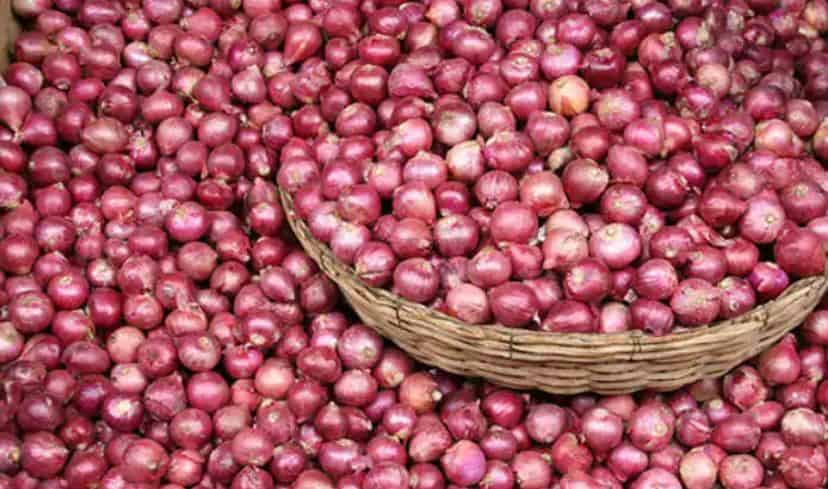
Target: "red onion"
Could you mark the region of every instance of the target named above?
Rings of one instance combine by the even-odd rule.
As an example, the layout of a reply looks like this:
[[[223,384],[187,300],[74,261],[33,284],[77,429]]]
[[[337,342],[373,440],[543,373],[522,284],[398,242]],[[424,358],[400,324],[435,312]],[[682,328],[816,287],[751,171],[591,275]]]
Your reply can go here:
[[[724,487],[728,489],[736,489],[754,487],[761,485],[763,477],[763,472],[760,462],[754,457],[750,455],[731,455],[723,459],[719,467],[719,478]]]
[[[526,450],[520,452],[512,459],[511,466],[515,476],[515,481],[520,489],[540,489],[549,486],[552,480],[552,471],[548,463],[540,452],[532,450]]]
[[[544,331],[555,332],[559,332],[586,333],[593,332],[596,326],[594,314],[587,305],[577,301],[571,300],[563,300],[554,303],[548,312],[547,316],[540,325],[540,329]]]
[[[525,170],[531,161],[532,155],[531,142],[522,133],[518,133],[510,130],[503,130],[496,133],[490,138],[486,142],[484,149],[484,155],[489,166],[495,169],[510,172]]]
[[[630,309],[624,304],[617,302],[607,302],[602,306],[598,320],[598,331],[602,333],[615,333],[627,331],[632,328],[632,318]]]
[[[740,414],[729,417],[715,427],[711,435],[711,441],[717,445],[732,453],[745,453],[754,450],[759,441],[761,433],[761,429],[758,424],[752,416],[744,414]]]
[[[828,11],[819,1],[709,5],[693,0],[648,3],[439,0],[429,3],[287,3],[269,0],[145,3],[139,8],[95,0],[14,0],[11,8],[34,29],[19,34],[0,95],[9,110],[0,119],[0,203],[7,209],[2,217],[0,357],[5,395],[0,405],[0,487],[154,486],[317,489],[485,487],[694,487],[822,487],[828,473],[823,447],[828,394],[821,309],[807,317],[798,340],[792,335],[719,380],[709,379],[672,393],[548,399],[428,370],[338,309],[336,287],[289,236],[276,185],[290,194],[297,217],[365,282],[468,322],[564,333],[615,333],[636,330],[656,336],[741,315],[784,292],[792,280],[823,274],[826,200],[826,128],[820,123],[828,90],[821,32],[828,28]]]
[[[721,294],[717,289],[702,279],[692,278],[680,282],[670,301],[670,305],[676,314],[677,319],[683,324],[693,326],[707,324],[716,319],[720,312],[721,304]]]
[[[630,487],[637,489],[652,487],[676,488],[681,487],[681,484],[677,477],[667,470],[660,468],[653,468],[646,471],[637,479],[632,483]]]
[[[825,333],[826,320],[828,320],[828,311],[820,310],[811,313],[807,318],[800,329],[804,338],[811,344],[824,345],[826,340]]]
[[[763,196],[757,196],[752,198],[748,202],[748,207],[740,222],[740,231],[743,237],[757,244],[765,244],[773,241],[778,237],[784,223],[785,215],[784,210],[778,202]]]
[[[825,421],[823,417],[806,408],[800,408],[786,412],[781,421],[781,431],[784,441],[789,445],[816,445],[822,443],[825,436]]]
[[[508,282],[492,288],[489,294],[490,307],[496,321],[506,326],[513,327],[522,326],[526,324],[535,317],[538,311],[538,301],[533,291],[525,284],[514,282]]]
[[[565,75],[558,78],[549,85],[549,92],[548,96],[550,107],[553,111],[566,117],[571,117],[585,111],[589,102],[589,87],[585,81],[579,77],[574,75]],[[548,72],[546,76],[550,76]]]
[[[609,181],[609,177],[605,170],[597,165],[594,161],[581,159],[572,162],[567,165],[562,175],[562,182],[566,193],[573,205],[578,205],[593,202],[598,199],[605,189]]]
[[[567,295],[572,298],[584,302],[591,302],[600,301],[609,293],[611,285],[611,277],[609,269],[600,261],[595,259],[587,258],[576,263],[569,269],[564,277],[563,282],[564,288]]]
[[[804,277],[822,274],[825,268],[825,254],[821,239],[811,230],[804,228],[802,229],[794,229],[783,234],[776,242],[774,248],[774,255],[780,267],[791,276],[798,277]]]
[[[822,450],[811,447],[801,447],[790,447],[782,454],[782,462],[780,465],[780,470],[786,483],[793,487],[809,488],[810,487],[819,487],[825,484],[828,477],[828,463]]]
[[[636,292],[643,298],[655,300],[663,300],[671,296],[678,286],[679,281],[677,273],[672,265],[666,260],[662,258],[654,258],[644,263],[639,267],[633,286]]]
[[[810,182],[804,181],[795,183],[783,189],[780,195],[780,200],[788,217],[801,224],[806,224],[814,219],[824,215],[828,201],[822,189],[817,184]]]
[[[490,299],[484,290],[472,284],[461,284],[449,290],[446,296],[446,305],[450,314],[462,321],[472,324],[482,324],[488,322],[491,317]]]
[[[491,393],[484,398],[481,405],[482,410],[489,419],[495,423],[507,429],[511,429],[518,425],[522,417],[524,409],[523,401],[515,392],[508,390],[498,390]]]
[[[547,217],[559,209],[568,207],[568,202],[562,185],[557,176],[550,172],[540,172],[528,176],[521,180],[520,185],[520,201],[527,205],[538,215],[542,217]]]
[[[637,448],[650,452],[658,450],[667,446],[673,434],[675,425],[675,418],[669,408],[658,402],[651,402],[640,406],[638,410],[634,412],[628,424],[627,431],[631,441]]]
[[[621,442],[623,434],[623,423],[620,417],[605,409],[599,407],[586,412],[582,419],[582,431],[587,445],[594,451],[598,453],[607,453],[617,446]]]
[[[757,404],[766,400],[768,396],[768,391],[761,379],[757,370],[748,366],[744,366],[738,368],[733,372],[726,376],[723,384],[725,399],[741,409],[749,409]]]
[[[527,432],[532,439],[538,443],[549,444],[553,443],[563,432],[567,424],[567,413],[561,408],[552,404],[540,404],[530,409],[525,420]]]
[[[475,484],[481,480],[485,473],[485,458],[482,452],[478,446],[471,441],[461,440],[447,450],[441,461],[442,466],[449,480],[459,485],[464,486]]]
[[[590,253],[594,256],[602,260],[612,269],[620,269],[629,265],[638,258],[641,252],[641,243],[637,233],[631,226],[621,223],[613,223],[602,227],[590,237],[589,243]]]
[[[759,358],[759,371],[763,379],[770,385],[787,384],[791,383],[799,377],[800,369],[800,360],[797,354],[795,344],[795,340],[793,336],[787,335],[777,344],[762,354]]]
[[[607,466],[614,476],[623,482],[627,481],[635,477],[647,468],[648,460],[647,454],[626,441],[624,441],[612,450],[607,459]]]

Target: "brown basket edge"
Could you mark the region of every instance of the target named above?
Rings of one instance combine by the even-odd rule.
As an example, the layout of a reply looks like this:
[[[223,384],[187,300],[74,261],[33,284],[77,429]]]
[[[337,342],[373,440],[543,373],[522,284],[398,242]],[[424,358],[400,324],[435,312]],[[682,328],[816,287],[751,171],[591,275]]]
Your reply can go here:
[[[338,261],[324,245],[312,236],[303,220],[297,218],[289,195],[280,189],[280,196],[288,222],[299,242],[325,273],[338,285],[361,319],[421,361],[456,373],[487,378],[510,386],[539,389],[560,394],[592,391],[604,394],[626,393],[647,388],[662,390],[676,388],[702,378],[722,375],[747,359],[757,354],[797,326],[797,321],[785,321],[786,317],[808,315],[828,288],[828,274],[796,281],[779,297],[755,308],[741,317],[679,333],[658,337],[632,332],[611,335],[548,333],[509,328],[498,325],[470,325],[416,303],[406,301],[384,289],[373,288],[362,283],[349,267]],[[529,370],[564,362],[585,371],[559,383],[548,377],[525,381],[530,375],[521,375],[523,382],[505,372],[492,373],[490,369],[479,366],[474,369],[471,357],[458,364],[420,352],[423,342],[406,341],[404,322],[423,329],[428,325],[417,317],[428,318],[428,324],[439,324],[439,334],[423,335],[450,348],[464,351],[477,350],[480,343],[501,347],[477,354],[491,362],[518,362]],[[644,373],[635,372],[627,383],[618,383],[593,371],[611,363],[642,368]],[[675,367],[684,367],[686,376],[660,371],[652,372],[647,367],[648,361],[666,365],[677,355],[679,360]],[[377,309],[391,309],[396,317],[391,321],[377,321],[370,318]],[[709,366],[697,360],[708,356]],[[415,316],[412,320],[401,320],[406,315]],[[355,301],[360,296],[368,297],[367,301]]]

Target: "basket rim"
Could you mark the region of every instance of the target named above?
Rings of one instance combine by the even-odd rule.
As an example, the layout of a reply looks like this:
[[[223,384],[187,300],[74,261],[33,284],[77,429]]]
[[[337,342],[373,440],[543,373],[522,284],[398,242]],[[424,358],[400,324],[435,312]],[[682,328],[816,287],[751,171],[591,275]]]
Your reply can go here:
[[[690,328],[661,336],[650,335],[638,330],[615,333],[569,333],[536,331],[524,328],[509,328],[498,323],[470,324],[422,304],[407,300],[385,288],[373,287],[363,282],[351,267],[333,256],[328,246],[313,236],[304,221],[295,211],[292,197],[279,186],[278,190],[288,222],[302,245],[308,241],[322,252],[317,259],[326,261],[330,268],[346,273],[355,286],[395,303],[404,308],[409,308],[425,316],[436,316],[442,323],[470,336],[502,336],[503,341],[513,344],[531,344],[542,343],[563,348],[569,347],[581,351],[585,347],[618,347],[624,350],[656,350],[663,346],[681,347],[683,343],[695,343],[700,339],[716,334],[720,341],[727,337],[735,337],[766,326],[770,316],[770,309],[778,302],[783,302],[795,295],[804,294],[821,281],[828,281],[828,265],[822,275],[801,278],[790,283],[780,295],[753,308],[740,316]],[[340,277],[329,277],[339,285]]]

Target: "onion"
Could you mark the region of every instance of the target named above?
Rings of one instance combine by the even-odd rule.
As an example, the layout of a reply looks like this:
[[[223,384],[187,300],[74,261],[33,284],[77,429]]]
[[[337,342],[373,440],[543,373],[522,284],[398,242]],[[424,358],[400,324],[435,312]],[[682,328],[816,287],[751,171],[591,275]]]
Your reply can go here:
[[[541,331],[558,332],[586,333],[593,332],[596,326],[594,314],[587,305],[577,301],[571,300],[564,300],[554,303],[550,308],[546,317],[540,325]]]
[[[826,320],[828,320],[828,311],[820,310],[811,313],[804,322],[801,328],[802,335],[809,343],[817,345],[822,345],[826,342],[825,332]]]
[[[512,460],[511,467],[515,475],[515,480],[521,489],[540,489],[544,487],[548,487],[552,480],[552,471],[548,463],[540,452],[532,450],[520,451]]]
[[[503,130],[497,132],[490,138],[486,142],[484,149],[484,155],[489,166],[495,169],[510,172],[525,170],[531,161],[532,157],[532,150],[530,141],[522,133],[518,133],[510,130]]]
[[[446,303],[449,313],[462,321],[472,324],[482,324],[488,322],[491,317],[491,306],[489,298],[484,290],[472,284],[461,284],[449,290],[446,296]]]
[[[568,207],[568,202],[562,185],[557,176],[550,172],[540,172],[528,176],[521,180],[520,185],[520,200],[531,208],[538,216],[547,217],[559,209]]]
[[[621,223],[612,223],[602,227],[590,237],[589,244],[590,253],[601,260],[612,269],[620,269],[629,265],[637,259],[641,252],[641,243],[637,233],[631,226]]]
[[[587,470],[592,464],[593,458],[592,454],[586,446],[581,444],[576,436],[571,433],[564,433],[552,446],[550,450],[550,454],[553,466],[561,473],[567,473]]]
[[[477,199],[480,203],[488,208],[493,209],[501,203],[513,200],[517,200],[519,193],[519,188],[517,180],[509,174],[503,171],[495,170],[483,174],[477,181],[474,188],[474,192]]]
[[[587,108],[589,101],[589,86],[583,79],[575,75],[566,75],[558,78],[549,85],[549,91],[548,98],[550,107],[553,111],[566,117],[570,117],[584,112]]]
[[[597,407],[586,412],[582,419],[582,429],[586,444],[594,451],[598,453],[607,453],[620,444],[623,436],[623,422],[620,417],[609,411],[603,408]]]
[[[568,164],[564,170],[562,177],[562,181],[565,191],[573,206],[594,202],[598,199],[605,189],[609,180],[609,176],[604,169],[598,166],[594,161],[582,159],[578,159]]]
[[[757,487],[762,483],[763,473],[760,462],[754,457],[750,455],[731,455],[724,458],[720,464],[719,469],[719,478],[721,482],[726,489],[735,489],[751,487]]]
[[[623,482],[625,482],[637,476],[647,468],[648,460],[647,454],[634,446],[627,441],[624,441],[611,451],[607,459],[607,466],[614,476]]]
[[[740,233],[745,238],[757,244],[765,244],[774,241],[779,235],[784,224],[785,214],[784,210],[778,201],[759,195],[748,200],[748,207],[739,224]]]
[[[662,258],[654,258],[644,263],[639,267],[633,286],[636,292],[643,298],[654,300],[663,300],[673,295],[679,283],[678,275],[674,267],[666,260]]]
[[[607,302],[602,306],[598,320],[598,331],[602,333],[614,333],[628,331],[632,326],[632,318],[630,310],[626,305],[618,302]]]
[[[467,272],[469,281],[477,286],[489,288],[499,285],[507,281],[512,274],[512,267],[511,260],[503,253],[491,247],[487,247],[480,250],[474,258],[469,262]]]
[[[793,336],[787,335],[777,344],[762,354],[759,358],[759,371],[764,381],[771,385],[785,384],[789,384],[796,380],[799,376],[801,367],[800,360],[797,354],[795,346],[795,340]]]
[[[826,207],[828,207],[828,201],[822,189],[814,183],[805,181],[801,181],[788,186],[782,190],[780,197],[786,216],[801,224],[805,224],[825,214]]]
[[[752,416],[744,414],[731,416],[720,423],[716,426],[711,434],[711,441],[717,445],[732,453],[744,453],[749,452],[755,449],[759,441],[761,434],[761,429],[758,424]]]
[[[534,319],[538,312],[538,301],[533,291],[525,284],[514,282],[507,282],[491,289],[489,296],[490,307],[496,321],[506,326],[513,327],[522,326]]]
[[[630,487],[636,488],[636,489],[648,487],[657,487],[676,488],[681,487],[681,484],[677,477],[667,470],[660,468],[653,468],[644,472]]]
[[[29,113],[31,109],[31,99],[23,89],[13,86],[0,87],[0,100],[4,105],[10,109],[3,115],[1,120],[6,126],[15,131],[19,130],[22,126],[25,118]]]
[[[425,368],[340,308],[337,288],[287,231],[278,189],[286,191],[311,234],[366,283],[471,324],[524,328],[528,333],[673,334],[720,319],[736,319],[784,293],[792,281],[824,273],[828,176],[820,163],[828,157],[826,42],[828,9],[822,0],[710,4],[697,0],[644,1],[438,0],[429,3],[226,0],[144,2],[140,7],[101,0],[13,0],[12,12],[29,22],[17,39],[0,95],[7,108],[0,117],[0,355],[3,391],[0,401],[0,486],[18,489],[154,488],[317,489],[482,487],[486,489],[606,488],[823,487],[828,479],[825,445],[828,392],[823,305],[809,315],[800,329],[724,375],[671,392],[618,396],[539,397]]]
[[[780,470],[786,483],[793,487],[818,487],[824,485],[828,476],[828,463],[822,450],[811,447],[799,446],[801,447],[789,447],[782,455],[782,462],[780,465]]]
[[[708,282],[701,279],[691,278],[680,282],[670,301],[670,306],[674,311],[679,322],[689,326],[696,326],[710,323],[719,315],[721,307],[721,293]]]
[[[775,298],[785,290],[789,284],[790,280],[787,274],[777,265],[771,262],[759,262],[747,278],[749,280],[759,296],[764,300]]]
[[[825,251],[821,240],[812,230],[805,229],[794,229],[783,234],[774,245],[774,255],[780,267],[791,276],[798,277],[804,277],[822,274],[825,268]]]
[[[675,426],[675,418],[669,408],[657,402],[650,402],[639,407],[633,414],[628,424],[627,431],[631,442],[639,449],[650,452],[662,449],[667,446],[673,434]]]
[[[531,113],[526,122],[526,130],[529,137],[536,152],[542,156],[547,156],[555,150],[564,146],[570,135],[570,126],[567,120],[561,116],[552,112],[543,112],[537,111]]]
[[[587,258],[574,264],[567,272],[563,280],[564,289],[567,295],[572,298],[584,302],[593,302],[600,301],[609,293],[611,285],[611,277],[609,269],[600,261],[595,259]]]

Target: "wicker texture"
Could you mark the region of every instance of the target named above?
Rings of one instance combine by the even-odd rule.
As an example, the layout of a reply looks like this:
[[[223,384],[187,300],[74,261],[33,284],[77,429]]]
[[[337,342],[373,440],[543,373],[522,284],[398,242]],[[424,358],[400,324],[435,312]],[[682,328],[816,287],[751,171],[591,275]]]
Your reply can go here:
[[[13,15],[11,8],[11,0],[0,0],[0,70],[4,71],[9,63],[10,56],[14,48],[14,41],[19,33],[19,26]]]
[[[301,245],[327,275],[339,285],[340,290],[362,321],[422,362],[460,375],[483,378],[504,386],[521,389],[535,389],[558,394],[571,394],[590,391],[602,394],[621,394],[645,389],[672,390],[701,379],[720,376],[767,348],[803,321],[818,303],[828,287],[826,276],[808,278],[795,282],[778,298],[757,307],[742,317],[662,337],[655,337],[636,332],[616,334],[567,334],[539,332],[493,325],[469,325],[420,304],[409,302],[386,290],[367,286],[354,273],[352,269],[335,258],[324,244],[313,238],[304,222],[295,215],[289,195],[282,190],[281,198],[289,223]]]

